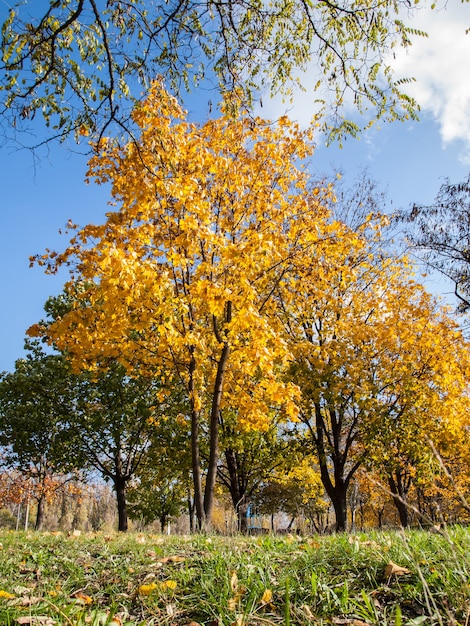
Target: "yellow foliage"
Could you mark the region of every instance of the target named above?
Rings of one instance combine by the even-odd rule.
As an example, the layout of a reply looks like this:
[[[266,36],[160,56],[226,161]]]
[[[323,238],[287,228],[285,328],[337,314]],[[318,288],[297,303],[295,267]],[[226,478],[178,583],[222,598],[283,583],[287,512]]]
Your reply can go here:
[[[298,271],[297,261],[313,254],[323,257],[337,246],[349,246],[344,228],[330,221],[330,188],[308,191],[308,176],[299,164],[312,153],[312,130],[304,131],[286,117],[275,123],[232,112],[199,126],[189,123],[175,99],[156,81],[147,98],[132,114],[141,131],[139,140],[122,147],[102,140],[90,164],[89,177],[112,185],[113,199],[120,209],[108,213],[104,225],[89,225],[77,231],[64,254],[50,253],[37,260],[51,272],[66,263],[75,268],[67,289],[76,301],[72,310],[45,329],[30,329],[35,333],[47,333],[48,338],[69,354],[76,370],[98,367],[108,358],[117,359],[131,371],[137,361],[141,372],[147,369],[186,380],[193,411],[200,412],[206,408],[218,374],[222,370],[220,407],[235,406],[244,427],[267,429],[273,407],[283,411],[287,419],[296,419],[298,387],[278,376],[293,358],[276,311],[283,293],[287,294]]]
[[[447,447],[455,446],[463,423],[468,424],[468,348],[452,321],[412,279],[409,261],[375,254],[373,248],[387,219],[369,215],[355,231],[335,216],[333,188],[311,185],[301,161],[312,155],[312,130],[304,131],[286,117],[274,123],[242,113],[234,117],[234,101],[228,101],[222,115],[201,125],[191,124],[175,99],[156,81],[146,98],[132,114],[141,131],[137,141],[121,146],[102,139],[90,164],[89,177],[100,183],[110,183],[115,210],[109,211],[105,223],[78,228],[64,253],[49,252],[36,260],[51,273],[66,263],[73,270],[67,289],[74,302],[72,309],[46,327],[33,327],[30,334],[45,335],[70,357],[75,370],[99,368],[110,359],[117,359],[132,373],[138,363],[138,371],[186,383],[190,414],[211,418],[213,433],[221,410],[232,409],[243,429],[268,430],[274,416],[324,424],[326,453],[322,457],[340,459],[346,442],[348,459],[361,460],[368,449],[372,459],[385,463],[388,457],[420,456],[425,435]],[[289,480],[310,480],[310,492],[318,497],[319,479],[306,467],[298,468]]]

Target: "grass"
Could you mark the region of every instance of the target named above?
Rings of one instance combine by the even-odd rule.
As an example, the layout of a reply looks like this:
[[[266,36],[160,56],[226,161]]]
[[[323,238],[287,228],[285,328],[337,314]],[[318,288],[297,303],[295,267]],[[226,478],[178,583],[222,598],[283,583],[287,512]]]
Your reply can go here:
[[[307,538],[193,536],[189,537],[145,535],[73,535],[3,532],[0,536],[0,624],[4,626],[20,624],[91,626],[159,625],[176,626],[202,624],[212,626],[326,625],[467,626],[470,622],[470,530],[457,526],[440,535],[422,531],[375,533]]]

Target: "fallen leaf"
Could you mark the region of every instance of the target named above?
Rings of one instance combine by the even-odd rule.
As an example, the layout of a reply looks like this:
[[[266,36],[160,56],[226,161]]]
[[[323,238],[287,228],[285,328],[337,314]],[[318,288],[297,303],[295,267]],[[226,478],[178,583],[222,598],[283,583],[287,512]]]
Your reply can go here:
[[[142,596],[147,596],[157,589],[157,584],[155,582],[148,584],[144,584],[138,587],[138,594]]]
[[[77,592],[73,594],[72,593],[72,597],[77,600],[78,603],[84,605],[88,605],[92,603],[93,599],[89,596],[81,592]]]
[[[15,595],[6,591],[2,590],[0,590],[0,599],[10,599],[15,598]]]
[[[170,563],[175,563],[184,562],[186,559],[182,556],[175,555],[173,556],[159,558],[158,562],[163,564]]]
[[[353,618],[352,619],[339,617],[333,617],[333,624],[337,624],[337,626],[370,626],[372,625],[367,622],[363,622],[362,620]]]
[[[271,602],[273,596],[272,591],[271,589],[265,589],[265,590],[261,598],[261,602],[262,604],[266,604]]]
[[[161,587],[166,588],[172,590],[176,589],[177,585],[177,582],[173,580],[167,580],[161,583]]]
[[[230,585],[232,592],[236,593],[238,590],[238,577],[236,571],[233,571],[231,575],[230,584]]]
[[[34,586],[31,588],[20,585],[16,585],[13,590],[16,595],[26,595],[30,593],[31,593],[32,589]]]
[[[47,616],[22,616],[17,618],[16,619],[16,623],[24,625],[38,625],[38,624],[46,626],[53,626],[57,623],[51,617]]]
[[[21,598],[20,605],[23,606],[29,606],[37,604],[41,602],[43,598],[31,596],[23,596],[25,597]]]
[[[411,574],[411,571],[406,568],[400,566],[390,561],[387,565],[385,569],[384,575],[387,579],[388,578],[394,575],[398,576],[400,575]]]

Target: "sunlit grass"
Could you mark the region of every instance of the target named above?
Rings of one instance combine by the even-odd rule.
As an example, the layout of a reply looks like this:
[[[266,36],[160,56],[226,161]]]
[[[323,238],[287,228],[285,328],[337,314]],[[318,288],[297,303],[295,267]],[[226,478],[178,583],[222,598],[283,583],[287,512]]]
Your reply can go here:
[[[318,537],[251,537],[127,535],[112,534],[72,535],[6,532],[0,535],[0,624],[90,625],[186,625],[191,623],[224,626],[349,624],[353,626],[374,625],[467,625],[470,618],[470,531],[457,526],[438,535],[422,531],[375,533]],[[388,574],[390,562],[398,566],[398,573]]]

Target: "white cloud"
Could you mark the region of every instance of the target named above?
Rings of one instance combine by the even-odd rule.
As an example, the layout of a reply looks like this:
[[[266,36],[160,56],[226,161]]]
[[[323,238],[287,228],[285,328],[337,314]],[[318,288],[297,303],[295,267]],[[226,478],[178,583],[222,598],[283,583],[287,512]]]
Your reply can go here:
[[[415,38],[411,47],[406,51],[400,50],[392,64],[397,76],[413,76],[417,81],[406,90],[419,102],[423,114],[430,114],[438,125],[444,145],[459,139],[464,142],[464,159],[470,161],[470,81],[469,77],[470,57],[470,34],[464,33],[470,25],[470,13],[468,4],[451,1],[442,9],[416,11],[409,25],[428,32],[429,38]]]
[[[420,117],[432,117],[439,130],[444,146],[460,140],[463,150],[461,159],[470,164],[470,35],[465,32],[470,26],[470,5],[466,2],[451,0],[444,7],[432,9],[423,7],[414,9],[412,16],[405,18],[410,26],[428,33],[429,38],[413,36],[413,44],[407,50],[395,49],[396,58],[387,60],[394,69],[396,79],[403,77],[413,77],[417,81],[406,86],[404,90],[416,99],[421,108]],[[302,124],[309,124],[315,111],[314,96],[307,86],[315,81],[316,70],[313,65],[302,77],[302,82],[306,88],[305,93],[297,89],[292,105],[282,102],[280,98],[266,99],[263,109],[259,111],[262,116],[274,118],[286,112]],[[351,115],[351,106],[347,104],[348,114]]]

